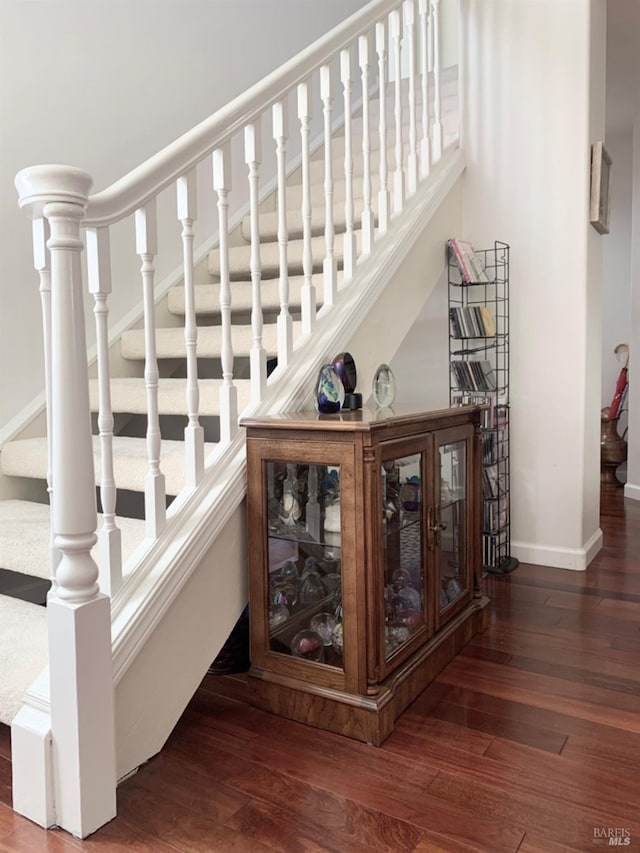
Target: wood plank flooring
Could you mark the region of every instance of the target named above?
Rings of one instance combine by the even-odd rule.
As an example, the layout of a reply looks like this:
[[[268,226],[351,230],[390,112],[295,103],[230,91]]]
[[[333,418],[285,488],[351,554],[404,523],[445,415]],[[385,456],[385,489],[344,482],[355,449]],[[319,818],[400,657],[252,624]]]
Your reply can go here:
[[[269,715],[246,705],[244,676],[207,676],[171,736],[164,751],[118,788],[118,818],[84,842],[58,830],[46,832],[11,812],[9,729],[0,725],[0,852],[22,853],[90,851],[188,851],[318,853],[465,851],[548,853],[591,850],[610,845],[605,835],[619,835],[626,850],[640,850],[640,503],[623,500],[620,490],[602,497],[603,549],[585,573],[522,565],[511,575],[486,579],[492,614],[487,632],[475,638],[400,718],[391,737],[378,749]]]

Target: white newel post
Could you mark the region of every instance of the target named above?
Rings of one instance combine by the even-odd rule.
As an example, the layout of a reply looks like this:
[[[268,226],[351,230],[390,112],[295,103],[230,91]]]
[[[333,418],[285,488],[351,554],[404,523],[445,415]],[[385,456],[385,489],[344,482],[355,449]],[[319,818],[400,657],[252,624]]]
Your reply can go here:
[[[49,234],[49,226],[47,221],[42,215],[33,219],[32,224],[34,267],[39,274],[40,284],[39,288],[41,300],[45,378],[45,389],[47,432],[47,446],[48,458],[46,480],[50,507],[53,506],[52,471],[51,422],[51,280],[50,255],[47,245]],[[52,582],[55,582],[55,572],[60,556],[54,546],[53,539],[53,527],[50,531],[49,552],[49,565]]]
[[[51,281],[51,410],[54,502],[53,507],[54,544],[61,554],[55,585],[48,598],[50,702],[50,733],[41,725],[46,712],[41,709],[38,724],[31,727],[27,706],[16,716],[12,727],[13,805],[18,812],[45,826],[55,823],[78,837],[86,837],[116,815],[114,704],[109,598],[99,592],[97,566],[90,553],[96,541],[96,505],[82,289],[80,223],[84,215],[92,179],[85,172],[65,166],[38,166],[21,171],[16,179],[21,205],[34,218],[44,215],[50,223]]]

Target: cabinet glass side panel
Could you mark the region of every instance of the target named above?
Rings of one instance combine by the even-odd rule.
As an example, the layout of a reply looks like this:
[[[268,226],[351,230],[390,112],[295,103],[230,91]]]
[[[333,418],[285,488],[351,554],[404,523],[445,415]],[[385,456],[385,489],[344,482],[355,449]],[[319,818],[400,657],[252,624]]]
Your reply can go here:
[[[285,463],[268,461],[266,465],[267,490],[268,550],[266,586],[270,645],[270,650],[302,659],[312,660],[343,669],[342,558],[340,504],[340,466]]]
[[[466,534],[467,494],[466,471],[466,459],[467,447],[464,440],[440,446],[440,498],[436,511],[435,523],[439,542],[440,578],[439,601],[440,610],[443,611],[466,591],[466,555],[467,547]]]
[[[383,500],[382,510],[385,632],[385,658],[387,659],[406,643],[425,622],[424,613],[425,577],[423,562],[422,486],[421,479],[423,467],[421,454],[415,454],[383,462],[381,470],[382,485],[381,492]]]

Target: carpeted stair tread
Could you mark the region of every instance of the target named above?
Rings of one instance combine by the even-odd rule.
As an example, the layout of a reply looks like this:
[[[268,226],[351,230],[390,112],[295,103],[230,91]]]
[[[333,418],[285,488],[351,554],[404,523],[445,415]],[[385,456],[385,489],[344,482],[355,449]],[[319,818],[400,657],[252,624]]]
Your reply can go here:
[[[230,277],[237,280],[250,278],[250,267],[251,245],[246,245],[229,248],[229,259]],[[279,245],[276,241],[261,244],[261,252],[262,274],[263,278],[276,278],[279,274]],[[305,243],[301,240],[290,240],[287,249],[288,270],[290,275],[299,275],[303,273],[302,262]],[[314,272],[321,272],[326,251],[324,235],[311,238],[311,248],[313,267]],[[219,250],[215,249],[208,253],[208,269],[210,274],[216,276],[220,275]],[[338,268],[342,268],[343,246],[343,234],[335,234],[334,253],[337,260]],[[357,252],[361,251],[361,241],[360,232],[356,231]]]
[[[50,505],[18,500],[0,501],[0,568],[22,573],[45,579],[50,578],[49,557]],[[144,521],[123,517],[116,517],[116,524],[121,531],[123,564],[144,539]],[[92,550],[93,559],[98,560],[98,544]],[[98,514],[98,526],[102,525],[102,515]]]
[[[195,307],[197,315],[216,316],[220,314],[219,296],[220,292],[219,284],[196,284],[194,295]],[[249,314],[252,307],[252,281],[235,281],[231,284],[232,298],[232,312]],[[279,285],[278,279],[267,279],[261,282],[261,303],[263,312],[274,313],[279,311],[280,304]],[[168,310],[175,315],[185,315],[185,292],[183,286],[177,286],[168,291]],[[301,276],[293,276],[288,279],[289,283],[289,307],[291,311],[299,311],[301,302],[301,289],[305,278]],[[322,304],[323,275],[319,273],[312,276],[317,302]],[[342,273],[338,272],[338,284],[342,279]]]
[[[186,358],[186,351],[183,328],[159,328],[156,333],[157,358]],[[198,329],[197,354],[198,358],[219,358],[221,350],[222,331],[220,326],[203,326]],[[144,330],[132,330],[122,334],[121,342],[121,354],[125,359],[140,360],[145,358]],[[231,328],[231,340],[234,357],[248,357],[252,344],[252,329],[250,324],[233,324]],[[263,346],[269,356],[275,356],[277,352],[277,328],[275,322],[263,326]],[[293,322],[294,338],[300,328],[300,323]]]
[[[37,677],[48,664],[48,642],[46,609],[38,605],[7,596],[0,596],[0,686],[0,722],[9,725],[20,707],[25,693]]]
[[[144,478],[148,470],[146,439],[126,436],[115,436],[113,440],[113,450],[116,488],[143,492]],[[43,437],[17,440],[6,444],[0,456],[0,466],[4,475],[31,478],[45,479],[47,468],[47,440]],[[161,450],[160,469],[165,477],[167,495],[177,495],[184,485],[184,445],[183,441],[162,440]],[[100,483],[100,438],[93,436],[95,482]],[[216,444],[205,444],[205,455],[215,448]]]
[[[259,228],[262,241],[267,242],[277,241],[278,225],[278,212],[266,212],[259,215]],[[312,236],[324,235],[326,219],[323,196],[312,207],[310,221]],[[287,224],[289,239],[299,239],[303,237],[304,222],[302,213],[300,208],[294,208],[287,211]],[[346,220],[344,203],[334,203],[334,213],[333,222],[335,233],[345,232],[346,227]],[[248,215],[243,218],[241,225],[241,235],[248,243],[251,238],[251,217]],[[359,229],[363,203],[362,199],[356,199],[354,203],[354,230]],[[375,213],[377,209],[377,198],[372,198],[372,207]],[[377,224],[377,215],[373,216]]]
[[[110,386],[111,406],[113,412],[122,412],[134,414],[147,414],[147,403],[145,379],[136,377],[112,379]],[[185,415],[187,410],[186,397],[186,378],[160,378],[158,389],[159,415]],[[198,383],[199,391],[199,410],[201,416],[216,416],[220,414],[219,398],[222,379],[200,379]],[[250,380],[235,380],[238,399],[238,408],[240,412],[250,401]],[[98,381],[94,379],[89,383],[91,411],[98,412]]]

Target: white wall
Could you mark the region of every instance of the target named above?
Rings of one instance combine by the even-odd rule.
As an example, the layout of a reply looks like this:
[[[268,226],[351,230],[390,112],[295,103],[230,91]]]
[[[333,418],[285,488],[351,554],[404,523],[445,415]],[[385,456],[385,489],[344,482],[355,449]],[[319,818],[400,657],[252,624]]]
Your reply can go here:
[[[631,221],[633,174],[633,129],[625,131],[606,135],[605,147],[612,159],[610,233],[603,242],[602,320],[603,324],[602,390],[601,407],[609,406],[612,400],[622,363],[613,352],[618,343],[629,343],[631,339],[630,311],[631,289]],[[619,424],[619,433],[623,432],[627,422],[625,414]]]
[[[449,406],[449,374],[448,335],[449,330],[448,309],[448,288],[446,275],[443,273],[402,344],[390,364],[396,379],[398,401],[410,407],[419,407],[426,410],[445,408]],[[443,262],[445,256],[443,247]]]
[[[5,367],[0,373],[0,430],[43,389],[38,280],[32,268],[30,226],[19,212],[13,180],[18,169],[38,163],[67,163],[86,170],[94,177],[94,191],[102,189],[188,129],[366,3],[360,0],[175,0],[2,0],[0,7],[0,255],[3,261],[0,282],[0,356]],[[136,289],[118,304],[119,315],[140,299]]]
[[[491,0],[462,0],[463,51],[468,53],[464,82],[466,86],[465,143],[468,163],[465,191],[465,237],[482,246],[498,238],[511,244],[511,390],[512,552],[523,561],[569,568],[584,568],[599,546],[599,434],[601,330],[600,296],[602,239],[588,223],[590,143],[604,137],[604,86],[605,0]]]
[[[632,232],[631,275],[632,288],[630,311],[632,335],[629,368],[629,431],[627,477],[625,488],[625,497],[640,500],[640,336],[638,332],[640,328],[640,95],[638,95],[634,126],[633,179]]]

